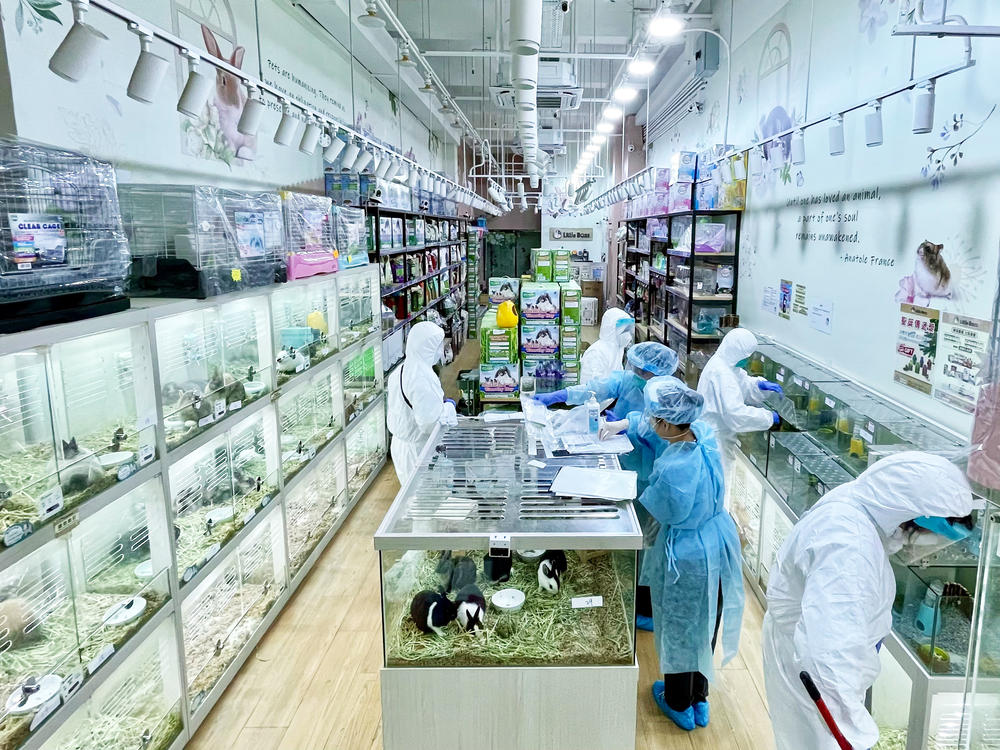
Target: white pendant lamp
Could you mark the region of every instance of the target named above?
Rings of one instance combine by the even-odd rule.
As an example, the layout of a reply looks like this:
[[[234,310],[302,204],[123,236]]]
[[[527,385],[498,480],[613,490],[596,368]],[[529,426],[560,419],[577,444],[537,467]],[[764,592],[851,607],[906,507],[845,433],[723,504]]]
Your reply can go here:
[[[134,24],[129,24],[129,29],[138,34],[140,39],[140,54],[134,67],[127,89],[127,95],[134,100],[149,104],[153,101],[169,67],[170,61],[152,51],[152,34]]]
[[[385,25],[385,21],[382,17],[378,15],[377,4],[372,0],[368,0],[365,4],[365,12],[360,15],[356,19],[359,25],[371,28],[383,28]]]
[[[72,0],[73,23],[66,35],[49,60],[49,69],[58,76],[73,82],[78,81],[84,76],[97,54],[101,43],[109,39],[104,33],[83,20],[90,6],[89,0]]]
[[[259,129],[261,121],[266,110],[266,105],[257,87],[252,84],[247,84],[247,98],[237,125],[238,132],[245,135],[256,135]]]
[[[282,116],[277,129],[273,138],[274,143],[286,146],[291,144],[295,139],[299,125],[299,120],[292,105],[286,101],[282,101]]]
[[[199,72],[199,56],[186,50],[182,50],[181,54],[188,58],[188,76],[177,105],[177,110],[183,114],[193,118],[200,118],[215,82],[215,76],[206,75]]]

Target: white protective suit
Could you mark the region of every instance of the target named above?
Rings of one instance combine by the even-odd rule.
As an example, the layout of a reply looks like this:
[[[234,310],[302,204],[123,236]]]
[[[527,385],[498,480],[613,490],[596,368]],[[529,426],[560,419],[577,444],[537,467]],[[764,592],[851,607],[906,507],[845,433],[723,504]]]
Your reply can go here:
[[[866,692],[881,671],[877,645],[890,633],[896,585],[888,556],[902,545],[899,524],[921,516],[964,516],[972,512],[972,493],[962,472],[943,458],[919,452],[903,452],[881,460],[854,480],[831,491],[802,517],[780,549],[767,589],[768,607],[763,626],[763,657],[768,702],[778,750],[837,750],[837,744],[802,685],[798,674],[808,671],[844,735],[856,750],[866,750],[876,744],[880,732],[864,705]]]
[[[619,308],[610,308],[602,317],[599,339],[584,352],[581,359],[580,383],[588,383],[606,377],[615,370],[623,370],[623,359],[625,350],[632,342],[634,335],[634,326],[619,330],[618,321],[627,319],[631,320],[631,316]]]
[[[716,353],[708,361],[700,377],[697,389],[705,400],[702,418],[714,428],[727,477],[733,462],[736,449],[736,434],[768,430],[773,424],[773,411],[760,406],[767,394],[759,389],[759,384],[765,379],[751,376],[735,365],[755,352],[758,344],[755,335],[746,329],[734,329],[723,338]]]
[[[388,385],[387,426],[392,435],[391,454],[398,480],[402,485],[416,471],[418,458],[432,430],[438,422],[454,416],[454,405],[444,403],[444,392],[433,365],[441,359],[444,334],[441,328],[433,323],[425,321],[417,324],[410,330],[403,362],[390,376]]]

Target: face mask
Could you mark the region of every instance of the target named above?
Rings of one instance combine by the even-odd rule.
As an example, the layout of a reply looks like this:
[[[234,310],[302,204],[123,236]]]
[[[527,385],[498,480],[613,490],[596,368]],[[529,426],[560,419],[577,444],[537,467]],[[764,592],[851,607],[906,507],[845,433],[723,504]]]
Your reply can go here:
[[[737,362],[735,366],[741,368],[747,368],[751,358],[747,357]]]
[[[971,529],[964,525],[950,522],[948,519],[941,517],[931,517],[924,516],[914,519],[914,523],[921,527],[937,534],[951,541],[960,541],[968,537],[971,533]]]

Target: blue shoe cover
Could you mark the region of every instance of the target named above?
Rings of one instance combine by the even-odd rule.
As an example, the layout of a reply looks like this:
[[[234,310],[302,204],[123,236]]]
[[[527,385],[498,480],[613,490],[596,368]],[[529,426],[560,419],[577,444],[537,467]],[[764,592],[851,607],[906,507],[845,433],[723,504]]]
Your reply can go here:
[[[710,714],[709,705],[708,701],[704,701],[693,704],[693,709],[695,722],[698,727],[708,727]]]
[[[663,681],[655,681],[652,687],[652,691],[654,699],[663,714],[669,718],[680,728],[687,731],[691,731],[695,729],[694,709],[690,707],[681,713],[670,708],[665,699],[664,692],[665,686]]]
[[[653,618],[645,615],[636,615],[636,629],[653,633],[654,627]]]

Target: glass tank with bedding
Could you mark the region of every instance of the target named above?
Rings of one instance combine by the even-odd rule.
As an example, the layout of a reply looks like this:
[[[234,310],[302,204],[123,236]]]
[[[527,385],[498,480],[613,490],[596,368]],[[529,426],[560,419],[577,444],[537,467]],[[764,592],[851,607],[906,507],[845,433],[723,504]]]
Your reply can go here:
[[[277,382],[279,387],[296,375],[321,362],[338,351],[340,342],[337,323],[338,308],[336,280],[332,278],[305,285],[279,287],[271,296],[274,344],[278,351],[276,360]]]
[[[385,422],[385,403],[381,400],[377,406],[364,416],[357,426],[353,427],[345,439],[347,446],[346,452],[348,493],[350,499],[355,498],[384,460],[387,452]]]
[[[332,440],[342,431],[344,422],[344,402],[340,370],[336,368],[327,368],[282,395],[277,402],[281,425],[281,467],[286,483],[303,468]]]
[[[92,497],[152,462],[156,456],[156,410],[153,371],[146,326],[134,326],[55,344],[51,350],[50,398],[59,481],[65,504],[70,506]]]
[[[86,665],[81,657],[75,615],[68,549],[65,539],[59,538],[43,546],[0,571],[0,702],[0,750],[13,750],[20,746],[41,721],[35,717],[59,700],[60,691],[82,682]]]
[[[171,559],[167,519],[160,478],[154,477],[81,522],[68,536],[77,631],[83,661],[88,662],[109,648],[118,649],[155,614],[169,598],[168,571]],[[175,524],[171,533],[178,539],[179,529]]]
[[[241,528],[266,507],[278,491],[279,453],[276,439],[276,417],[273,409],[268,409],[233,426],[228,432],[229,452],[232,464],[234,509],[237,529]]]
[[[230,414],[238,411],[270,390],[272,377],[270,334],[265,298],[252,298],[162,318],[155,323],[155,330],[165,437],[168,450],[172,450]]]
[[[346,458],[344,444],[342,440],[315,465],[303,479],[288,490],[285,500],[290,577],[295,577],[312,551],[346,510],[347,504],[346,479]]]
[[[285,554],[283,543],[282,515],[279,507],[275,506],[249,536],[184,599],[182,606],[183,637],[189,708],[193,714],[198,711],[227,668],[251,638],[286,585]]]
[[[119,196],[132,258],[131,281],[133,293],[165,296],[202,298],[272,284],[285,278],[285,233],[281,201],[277,193],[243,192],[210,186],[180,185],[126,184],[119,186]]]
[[[281,192],[287,238],[287,276],[290,281],[319,274],[334,273],[338,268],[338,263],[332,215],[332,201],[329,197],[288,191]]]
[[[367,265],[369,261],[368,255],[369,245],[374,240],[374,232],[370,232],[364,209],[341,206],[336,206],[333,213],[335,225],[335,238],[339,254],[338,261],[341,269]]]
[[[343,365],[343,396],[345,423],[349,423],[359,416],[370,403],[382,392],[384,378],[382,366],[382,354],[380,342],[375,342],[345,359]]]
[[[167,750],[183,731],[180,676],[175,627],[172,622],[165,622],[152,633],[93,694],[86,703],[41,746],[42,750]]]
[[[345,348],[379,330],[381,323],[380,309],[381,303],[377,267],[368,268],[350,273],[338,274],[339,330],[341,348]]]

